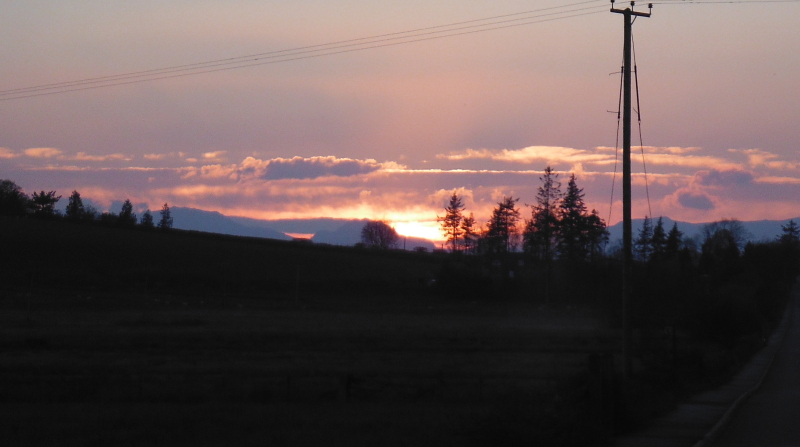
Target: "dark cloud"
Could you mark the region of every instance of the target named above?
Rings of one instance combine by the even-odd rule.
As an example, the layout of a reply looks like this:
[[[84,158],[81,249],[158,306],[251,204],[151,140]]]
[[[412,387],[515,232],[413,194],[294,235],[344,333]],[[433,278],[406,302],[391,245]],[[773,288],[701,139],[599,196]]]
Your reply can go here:
[[[716,207],[710,197],[704,193],[700,192],[682,191],[684,192],[678,192],[677,197],[678,203],[683,207],[701,210],[711,210]]]
[[[753,181],[753,176],[750,172],[736,169],[722,170],[711,169],[709,170],[700,171],[695,174],[695,183],[700,185],[709,186],[730,186],[751,184]]]
[[[280,158],[268,160],[260,177],[267,180],[284,179],[310,179],[327,176],[346,177],[373,172],[380,169],[381,165],[373,160],[359,160],[343,158],[331,157],[314,157],[308,158],[296,157],[289,159]]]

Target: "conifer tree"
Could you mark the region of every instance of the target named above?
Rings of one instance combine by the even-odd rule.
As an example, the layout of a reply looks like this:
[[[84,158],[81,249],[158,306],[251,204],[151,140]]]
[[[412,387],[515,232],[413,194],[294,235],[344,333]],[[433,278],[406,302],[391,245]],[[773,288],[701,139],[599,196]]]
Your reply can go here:
[[[133,226],[136,222],[136,216],[133,212],[133,208],[132,204],[129,199],[126,199],[123,204],[121,210],[119,214],[118,223],[123,226]]]
[[[447,243],[450,244],[451,252],[455,253],[459,248],[459,240],[462,236],[464,231],[461,226],[463,218],[463,213],[464,207],[462,199],[457,194],[454,190],[449,202],[445,209],[445,216],[437,218],[441,225],[442,230],[446,238]]]
[[[665,247],[665,252],[667,257],[671,258],[672,257],[677,256],[681,246],[683,233],[678,229],[676,221],[674,222],[672,227],[667,236]]]
[[[73,191],[68,199],[68,204],[66,208],[65,213],[67,218],[76,220],[82,218],[84,213],[84,206],[80,195],[78,191],[74,190]]]
[[[653,230],[651,240],[652,256],[658,259],[662,258],[665,254],[666,250],[667,239],[667,235],[664,229],[663,222],[663,217],[659,217],[655,226]]]
[[[558,248],[560,256],[571,261],[584,260],[587,254],[587,235],[588,225],[583,190],[577,186],[575,175],[572,174],[568,183],[567,189],[558,207],[559,222],[557,229]]]
[[[154,226],[154,222],[153,217],[149,210],[146,210],[143,214],[140,223],[141,226],[147,228],[153,228]]]
[[[649,260],[652,250],[652,241],[653,231],[651,221],[649,216],[645,216],[643,223],[637,238],[634,242],[634,247],[638,260],[643,261]]]
[[[785,226],[783,225],[781,226],[783,234],[780,236],[779,241],[785,244],[794,245],[800,244],[800,229],[794,220],[790,220]]]
[[[158,228],[165,230],[172,228],[173,224],[173,219],[171,216],[170,209],[167,203],[165,203],[160,211],[161,217],[158,223]]]
[[[475,220],[472,212],[468,216],[464,217],[461,223],[462,237],[462,241],[464,249],[467,253],[474,253],[479,234],[475,226]]]
[[[520,216],[519,209],[515,207],[519,199],[504,196],[503,199],[493,211],[492,215],[487,225],[487,242],[491,251],[498,252],[510,252],[514,250],[516,243],[516,238],[519,234],[517,226]]]
[[[544,175],[540,178],[542,185],[537,189],[536,204],[531,206],[532,210],[532,218],[526,222],[524,233],[524,250],[539,260],[549,260],[553,258],[559,222],[558,217],[558,203],[561,197],[560,184],[557,180],[558,174],[553,172],[551,167],[547,166],[544,171]]]

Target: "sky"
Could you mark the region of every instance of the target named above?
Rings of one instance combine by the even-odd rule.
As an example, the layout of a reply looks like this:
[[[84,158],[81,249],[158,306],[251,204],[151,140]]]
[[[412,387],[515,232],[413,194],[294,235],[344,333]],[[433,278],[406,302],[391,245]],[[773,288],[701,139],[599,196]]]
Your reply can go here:
[[[442,239],[436,221],[454,190],[464,198],[467,212],[483,223],[503,196],[518,198],[521,209],[534,202],[544,167],[552,166],[564,186],[574,173],[589,205],[612,225],[621,219],[621,166],[617,162],[617,126],[623,22],[606,1],[366,0],[221,1],[7,0],[0,7],[0,176],[14,181],[27,192],[54,190],[65,198],[75,189],[100,209],[111,210],[127,197],[140,209],[160,209],[163,203],[261,219],[333,217],[387,219],[404,235]],[[786,219],[800,216],[800,26],[800,2],[712,3],[665,0],[654,2],[652,18],[638,18],[633,27],[640,96],[641,140],[634,120],[633,217],[664,216],[683,221]],[[252,59],[254,66],[17,99],[9,90],[274,52],[420,29],[416,42],[397,41],[398,35],[335,45],[328,52],[276,53],[292,57]]]

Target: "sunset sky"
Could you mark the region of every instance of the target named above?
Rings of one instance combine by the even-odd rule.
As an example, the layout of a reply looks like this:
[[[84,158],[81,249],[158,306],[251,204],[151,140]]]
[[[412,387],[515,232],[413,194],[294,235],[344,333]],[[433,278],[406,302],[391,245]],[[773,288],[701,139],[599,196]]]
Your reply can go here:
[[[331,217],[387,219],[408,235],[438,238],[435,220],[453,189],[461,192],[468,210],[482,223],[504,194],[520,198],[520,205],[533,202],[543,168],[551,164],[565,185],[570,172],[576,174],[589,206],[608,218],[615,162],[616,118],[622,50],[622,15],[610,14],[608,1],[368,0],[218,1],[6,0],[0,10],[0,177],[13,180],[27,191],[55,190],[66,198],[73,189],[105,210],[128,197],[140,209],[168,204],[263,219]],[[800,2],[710,3],[666,0],[654,2],[653,15],[633,24],[641,97],[642,131],[652,213],[686,221],[782,219],[800,216]],[[72,92],[16,99],[8,90],[215,61],[420,29],[409,44],[392,35],[324,52],[285,53],[303,56],[254,60],[253,66]],[[634,218],[649,214],[640,152],[634,156]],[[618,175],[609,224],[621,219],[620,180]]]

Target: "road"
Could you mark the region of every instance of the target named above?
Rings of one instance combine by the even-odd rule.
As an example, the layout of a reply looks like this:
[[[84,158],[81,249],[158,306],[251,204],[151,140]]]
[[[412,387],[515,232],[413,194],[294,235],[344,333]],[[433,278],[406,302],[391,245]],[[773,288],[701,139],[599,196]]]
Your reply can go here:
[[[713,445],[717,447],[764,446],[800,446],[800,301],[796,297],[793,301],[794,310],[793,319],[771,367],[760,388],[741,405],[725,427],[721,435]]]

